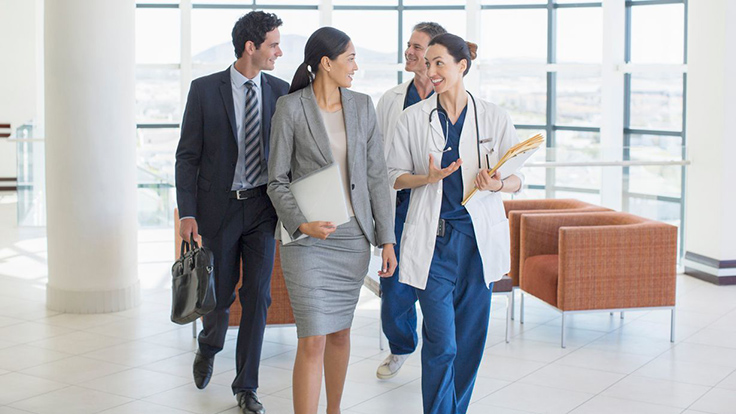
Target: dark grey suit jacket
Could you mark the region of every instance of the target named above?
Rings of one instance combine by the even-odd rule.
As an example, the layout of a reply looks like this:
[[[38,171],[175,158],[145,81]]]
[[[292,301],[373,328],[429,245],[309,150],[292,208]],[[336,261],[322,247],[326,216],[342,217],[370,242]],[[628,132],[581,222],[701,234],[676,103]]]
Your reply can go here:
[[[181,136],[176,153],[175,176],[178,208],[181,217],[194,216],[197,220],[200,234],[211,239],[217,234],[223,222],[233,181],[238,154],[236,125],[230,75],[230,68],[224,71],[194,80],[191,85],[181,127]],[[263,145],[268,159],[271,120],[277,99],[288,92],[289,83],[261,72]]]
[[[323,167],[333,163],[329,140],[311,84],[305,88],[282,97],[278,101],[272,122],[268,193],[280,219],[287,231],[295,238],[299,235],[298,226],[308,221],[300,210],[289,188],[290,182]],[[347,138],[348,163],[352,205],[356,219],[369,242],[378,246],[388,243],[395,243],[391,201],[381,135],[376,123],[375,110],[370,96],[340,88]]]

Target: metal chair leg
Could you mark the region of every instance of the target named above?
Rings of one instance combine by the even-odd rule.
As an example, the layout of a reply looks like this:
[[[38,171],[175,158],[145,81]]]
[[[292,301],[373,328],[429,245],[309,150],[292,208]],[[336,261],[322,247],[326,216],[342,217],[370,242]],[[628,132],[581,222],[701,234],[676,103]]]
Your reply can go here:
[[[193,338],[197,339],[197,319],[195,319],[192,323],[192,334]]]
[[[562,313],[561,326],[561,346],[562,348],[566,348],[566,343],[565,326],[565,322],[566,318],[565,312]]]
[[[514,320],[515,303],[515,292],[513,288],[512,289],[510,297],[510,313],[511,311],[510,319],[513,320]]]
[[[620,312],[620,319],[623,320],[624,318],[624,312],[622,312],[624,311]]]
[[[520,293],[521,302],[520,300],[520,323],[523,324],[524,324],[524,311],[525,307],[524,298],[524,294],[522,290]]]

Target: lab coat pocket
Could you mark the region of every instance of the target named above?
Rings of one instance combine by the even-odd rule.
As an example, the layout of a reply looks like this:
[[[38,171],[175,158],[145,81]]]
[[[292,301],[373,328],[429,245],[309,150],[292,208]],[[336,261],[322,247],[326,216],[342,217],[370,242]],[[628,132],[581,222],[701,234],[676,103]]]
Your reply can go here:
[[[487,227],[487,237],[478,237],[477,242],[484,266],[484,276],[487,283],[499,280],[503,275],[509,272],[510,268],[510,240],[508,219],[505,219]]]

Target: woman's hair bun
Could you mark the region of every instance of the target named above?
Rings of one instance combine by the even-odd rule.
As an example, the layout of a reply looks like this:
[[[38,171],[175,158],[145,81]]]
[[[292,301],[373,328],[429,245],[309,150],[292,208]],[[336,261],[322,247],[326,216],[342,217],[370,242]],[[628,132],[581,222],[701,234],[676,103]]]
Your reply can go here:
[[[466,41],[469,51],[471,60],[475,60],[477,56],[477,53],[478,45],[472,42],[468,41]]]

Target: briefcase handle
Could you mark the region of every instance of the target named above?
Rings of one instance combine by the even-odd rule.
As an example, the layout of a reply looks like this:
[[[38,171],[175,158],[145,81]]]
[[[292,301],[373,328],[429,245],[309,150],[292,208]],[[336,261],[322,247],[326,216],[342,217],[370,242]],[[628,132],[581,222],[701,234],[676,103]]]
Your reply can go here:
[[[198,249],[199,247],[198,243],[196,241],[193,237],[193,235],[190,235],[190,241],[182,240],[180,255],[180,257],[183,257],[186,252],[190,251],[190,244],[191,242],[192,249]]]

